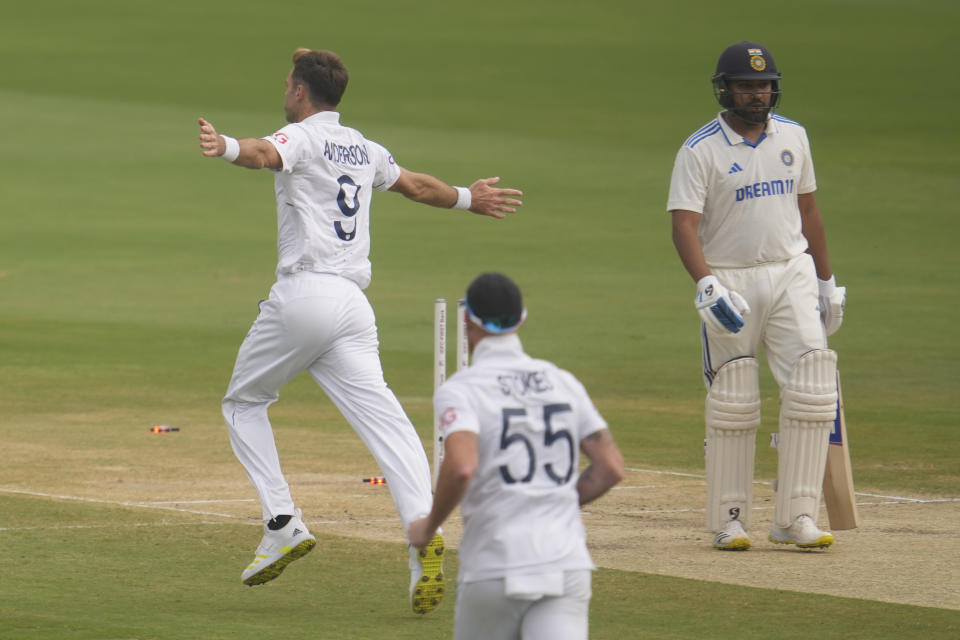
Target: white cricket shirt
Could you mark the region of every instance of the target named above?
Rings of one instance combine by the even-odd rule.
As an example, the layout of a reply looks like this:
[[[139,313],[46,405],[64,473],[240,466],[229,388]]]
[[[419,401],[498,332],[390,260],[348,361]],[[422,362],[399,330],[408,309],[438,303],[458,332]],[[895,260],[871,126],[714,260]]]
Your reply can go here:
[[[806,251],[807,243],[802,233],[797,195],[816,191],[816,181],[807,134],[802,126],[779,115],[770,116],[764,135],[756,145],[742,138],[719,116],[689,137],[677,153],[672,176],[667,207],[669,211],[680,209],[702,213],[697,233],[707,262],[710,267],[735,268],[787,260]]]
[[[283,168],[275,173],[275,188],[278,218],[278,276],[304,271],[333,274],[353,280],[363,289],[369,285],[371,277],[370,252],[370,207],[372,191],[385,191],[400,177],[400,169],[386,149],[377,143],[365,139],[359,131],[339,125],[339,113],[325,110],[297,123],[289,124],[265,139],[272,143],[282,158]]]
[[[607,426],[580,383],[571,374],[546,361],[526,356],[516,333],[485,338],[475,347],[473,365],[456,373],[439,388],[433,399],[444,437],[461,430],[478,433],[478,467],[461,505],[465,529],[459,549],[459,582],[595,568],[587,551],[576,486],[578,477],[579,443],[587,436]]]

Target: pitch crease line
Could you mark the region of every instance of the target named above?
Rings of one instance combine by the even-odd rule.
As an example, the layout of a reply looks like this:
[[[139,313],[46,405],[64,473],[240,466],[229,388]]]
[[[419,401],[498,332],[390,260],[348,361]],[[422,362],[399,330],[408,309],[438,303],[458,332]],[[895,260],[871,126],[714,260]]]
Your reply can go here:
[[[897,501],[896,503],[939,503],[960,502],[960,498],[953,497],[938,499],[933,499],[915,498],[903,496],[892,496],[859,491],[855,491],[855,495],[864,497],[875,498],[880,498]],[[626,467],[626,471],[641,473],[648,473],[700,479],[705,481],[705,475],[683,472]],[[756,480],[752,483],[767,486],[772,486],[772,482]],[[883,503],[862,503],[865,504],[885,504]]]
[[[901,502],[926,503],[933,503],[956,502],[960,501],[960,498],[953,498],[927,499],[915,498],[900,496],[894,496],[861,492],[856,492],[856,495],[868,497],[885,499],[898,501]]]
[[[113,501],[95,498],[32,491],[10,488],[0,487],[0,493],[16,494],[48,498],[108,505],[153,509],[200,515],[226,518],[235,520],[250,521],[249,517],[231,514],[190,509],[181,509],[173,507],[157,505],[146,502],[122,501]]]
[[[0,487],[0,493],[23,495],[45,498],[84,502],[115,506],[119,506],[166,511],[195,515],[219,517],[237,521],[246,524],[262,526],[264,521],[242,515],[178,508],[147,502],[125,501],[114,501],[96,498],[49,493],[4,487]],[[346,524],[379,524],[396,521],[391,518],[352,521],[324,520],[306,520],[306,524],[318,526],[334,526]],[[213,500],[205,502],[218,502]]]
[[[249,498],[247,499],[217,499],[195,500],[183,500],[161,501],[144,501],[140,504],[149,505],[185,504],[197,504],[220,503],[230,503],[241,502],[245,503],[252,502],[256,502],[257,499]]]

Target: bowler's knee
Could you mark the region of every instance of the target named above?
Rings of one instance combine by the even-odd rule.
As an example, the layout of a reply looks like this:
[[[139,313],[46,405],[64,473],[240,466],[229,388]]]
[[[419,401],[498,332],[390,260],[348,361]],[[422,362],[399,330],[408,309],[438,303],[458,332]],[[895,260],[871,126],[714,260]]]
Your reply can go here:
[[[223,416],[229,428],[234,426],[237,403],[226,396],[222,401],[221,406]]]
[[[246,402],[234,399],[228,396],[222,400],[222,413],[228,427],[235,428],[239,426],[242,421],[248,420],[253,416],[265,413],[269,403],[267,402]]]

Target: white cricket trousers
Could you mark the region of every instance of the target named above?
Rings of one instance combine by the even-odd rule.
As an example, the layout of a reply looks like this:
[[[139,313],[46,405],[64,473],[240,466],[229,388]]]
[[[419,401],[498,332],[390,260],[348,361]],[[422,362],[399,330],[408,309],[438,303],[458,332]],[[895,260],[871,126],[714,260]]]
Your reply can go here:
[[[528,600],[506,597],[505,592],[505,582],[502,578],[459,584],[455,613],[454,640],[587,640],[589,628],[588,617],[591,594],[591,571],[587,570],[565,571],[564,596],[548,596],[535,600]]]
[[[737,333],[708,331],[705,326],[701,327],[705,381],[708,389],[717,370],[728,361],[745,356],[757,356],[760,346],[764,346],[769,366],[779,386],[783,387],[801,356],[811,350],[827,348],[826,336],[819,316],[817,280],[812,258],[806,253],[791,260],[738,269],[712,268],[713,273],[725,287],[743,295],[752,311],[744,317],[744,327]]]
[[[375,314],[366,297],[355,282],[333,275],[304,272],[279,278],[260,307],[260,313],[241,346],[222,407],[232,446],[259,496],[265,521],[281,514],[294,514],[294,503],[282,471],[267,408],[278,399],[281,387],[305,370],[327,394],[371,452],[383,473],[404,527],[429,513],[432,501],[429,464],[420,437],[385,381],[379,357]]]

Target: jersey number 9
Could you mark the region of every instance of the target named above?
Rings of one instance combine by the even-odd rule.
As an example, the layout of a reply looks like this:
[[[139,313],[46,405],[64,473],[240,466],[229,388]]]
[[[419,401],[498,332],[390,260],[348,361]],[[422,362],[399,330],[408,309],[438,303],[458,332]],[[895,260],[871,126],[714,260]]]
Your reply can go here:
[[[338,207],[345,217],[351,218],[359,211],[360,205],[360,191],[361,187],[354,182],[348,175],[343,175],[338,180],[340,187],[337,197],[337,203]],[[355,222],[351,231],[346,231],[339,220],[334,222],[334,228],[337,235],[341,240],[348,241],[353,240],[357,232],[357,223]]]

